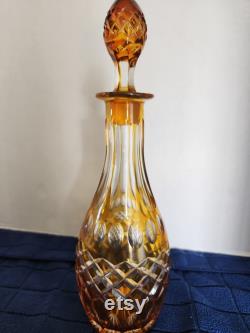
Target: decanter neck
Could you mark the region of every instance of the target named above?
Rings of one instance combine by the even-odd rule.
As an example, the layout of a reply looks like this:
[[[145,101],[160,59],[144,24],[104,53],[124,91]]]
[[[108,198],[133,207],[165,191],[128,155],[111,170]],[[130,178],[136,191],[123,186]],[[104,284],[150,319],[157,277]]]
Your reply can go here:
[[[144,158],[144,101],[131,98],[112,98],[106,100],[106,156],[103,170],[100,182],[94,198],[95,205],[100,215],[104,207],[108,207],[109,212],[120,207],[119,212],[127,218],[129,217],[129,210],[134,209],[140,209],[145,206],[145,210],[150,209],[146,207],[156,207],[154,198],[148,180]]]
[[[129,125],[143,125],[144,109],[144,101],[130,99],[120,98],[106,101],[106,123],[110,125],[118,125],[122,126]]]
[[[138,101],[121,99],[117,99],[110,101],[106,101],[106,160],[104,174],[106,174],[107,180],[107,186],[110,187],[112,197],[116,193],[129,193],[138,191],[138,186],[141,187],[146,179],[146,173],[144,159],[144,104],[142,101]]]

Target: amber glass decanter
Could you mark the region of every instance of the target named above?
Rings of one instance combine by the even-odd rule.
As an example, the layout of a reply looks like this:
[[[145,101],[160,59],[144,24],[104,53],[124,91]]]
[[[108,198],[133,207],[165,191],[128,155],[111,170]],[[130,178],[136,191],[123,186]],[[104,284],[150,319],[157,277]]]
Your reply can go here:
[[[145,43],[147,34],[147,28],[143,13],[134,0],[117,0],[111,8],[105,21],[104,32],[104,37],[107,48],[115,64],[117,72],[117,80],[114,92],[100,93],[96,96],[106,102],[106,155],[104,167],[99,185],[81,228],[77,248],[76,271],[77,279],[81,301],[92,324],[100,332],[145,332],[152,327],[159,313],[168,281],[169,263],[169,245],[162,220],[150,187],[145,167],[144,156],[144,103],[146,99],[150,99],[154,95],[136,92],[133,79],[134,69]]]

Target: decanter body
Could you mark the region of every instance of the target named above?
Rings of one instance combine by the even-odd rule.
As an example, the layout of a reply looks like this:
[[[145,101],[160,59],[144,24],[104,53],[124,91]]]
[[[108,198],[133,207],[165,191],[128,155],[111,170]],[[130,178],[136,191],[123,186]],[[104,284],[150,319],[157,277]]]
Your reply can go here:
[[[105,30],[105,40],[110,53],[116,62],[119,78],[114,92],[98,94],[98,97],[104,100],[106,105],[106,155],[104,167],[99,185],[81,228],[77,248],[76,273],[81,301],[92,324],[99,332],[144,332],[150,329],[158,316],[163,300],[168,281],[169,265],[169,245],[162,220],[149,184],[144,161],[144,101],[153,95],[139,93],[135,91],[131,74],[142,49],[138,52],[138,46],[133,48],[134,40],[129,44],[121,44],[129,47],[129,53],[116,47]],[[117,16],[121,19],[121,15],[126,15],[132,11],[137,20],[137,31],[143,28],[144,39],[139,38],[142,47],[146,38],[146,24],[138,5],[132,0],[118,0],[111,9],[106,20],[105,29],[112,26],[110,22],[114,22]],[[128,72],[125,81],[123,70]],[[120,51],[127,57],[120,57]],[[122,38],[116,40],[119,44]]]

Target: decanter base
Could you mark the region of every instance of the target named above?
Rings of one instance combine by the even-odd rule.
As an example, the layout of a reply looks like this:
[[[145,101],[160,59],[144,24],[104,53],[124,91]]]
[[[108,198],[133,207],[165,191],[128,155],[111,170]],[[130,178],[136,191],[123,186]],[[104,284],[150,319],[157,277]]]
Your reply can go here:
[[[94,327],[97,332],[102,333],[138,333],[145,333],[149,331],[153,326],[155,322],[155,320],[151,320],[147,325],[141,328],[132,329],[132,328],[128,330],[122,331],[115,330],[109,329],[102,327],[96,322],[93,320],[91,320],[91,323],[93,327]]]

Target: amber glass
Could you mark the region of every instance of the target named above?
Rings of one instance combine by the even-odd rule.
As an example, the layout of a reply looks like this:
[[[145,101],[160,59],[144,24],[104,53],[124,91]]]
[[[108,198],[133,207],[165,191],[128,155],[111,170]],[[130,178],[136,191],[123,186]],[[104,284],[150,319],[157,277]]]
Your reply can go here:
[[[152,327],[160,311],[168,281],[169,265],[169,245],[162,220],[149,184],[144,159],[144,100],[153,96],[150,94],[136,93],[132,77],[134,67],[146,40],[146,23],[143,15],[139,7],[134,0],[118,0],[112,7],[105,22],[104,38],[109,51],[118,69],[118,82],[113,92],[97,94],[105,101],[106,109],[106,158],[100,182],[82,225],[77,246],[76,273],[81,301],[92,324],[99,332],[145,332]],[[115,304],[112,308],[106,306],[106,301]],[[130,301],[131,307],[124,306],[126,301]]]

